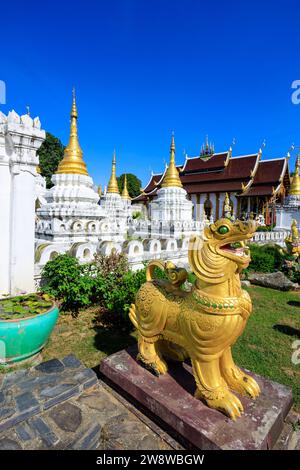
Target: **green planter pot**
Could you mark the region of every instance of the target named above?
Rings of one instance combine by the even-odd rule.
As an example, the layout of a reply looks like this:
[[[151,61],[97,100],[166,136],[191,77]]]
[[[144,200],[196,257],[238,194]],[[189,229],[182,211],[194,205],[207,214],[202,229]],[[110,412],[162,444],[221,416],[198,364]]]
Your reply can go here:
[[[53,306],[46,312],[25,318],[19,318],[15,320],[0,320],[0,366],[1,364],[7,365],[22,361],[27,360],[39,353],[46,343],[52,332],[59,315],[59,309],[54,303]]]

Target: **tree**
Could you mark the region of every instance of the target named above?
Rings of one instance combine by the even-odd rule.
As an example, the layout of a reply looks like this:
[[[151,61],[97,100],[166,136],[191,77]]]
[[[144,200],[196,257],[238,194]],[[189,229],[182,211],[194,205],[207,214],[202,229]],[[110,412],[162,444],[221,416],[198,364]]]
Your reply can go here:
[[[131,198],[137,197],[141,192],[141,180],[137,178],[138,177],[133,174],[130,173],[126,174],[127,178],[127,187],[129,194]],[[125,174],[122,174],[117,178],[118,182],[119,191],[122,192],[124,186],[124,182]]]
[[[59,139],[55,137],[51,134],[47,132],[45,140],[37,152],[39,159],[41,172],[42,176],[46,177],[47,188],[52,188],[53,184],[50,179],[57,169],[59,163],[63,157],[65,147]]]

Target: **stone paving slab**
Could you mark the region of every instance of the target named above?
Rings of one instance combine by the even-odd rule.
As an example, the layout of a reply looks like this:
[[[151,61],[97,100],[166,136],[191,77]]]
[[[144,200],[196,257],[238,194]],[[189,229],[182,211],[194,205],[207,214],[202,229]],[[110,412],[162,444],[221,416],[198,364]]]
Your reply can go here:
[[[293,401],[291,390],[282,385],[253,374],[261,387],[262,392],[256,401],[240,396],[244,407],[245,413],[234,422],[216,410],[211,409],[194,397],[195,383],[189,364],[169,363],[169,372],[163,376],[157,377],[141,366],[136,360],[136,347],[132,347],[105,358],[101,363],[101,372],[109,379],[118,386],[118,390],[125,392],[171,428],[194,446],[201,449],[230,449],[234,450],[253,449],[272,449],[283,429],[285,419],[291,408]]]
[[[166,450],[174,448],[163,438],[129,409],[114,396],[106,385],[99,382],[95,372],[86,368],[73,355],[61,360],[52,360],[30,369],[14,372],[0,377],[0,449],[25,449],[92,449],[111,450],[115,449]]]
[[[97,383],[97,376],[93,371],[84,367],[74,356],[70,355],[61,361],[56,359],[45,362],[35,367],[10,373],[0,377],[1,408],[0,409],[0,432],[7,431],[12,427],[50,408],[75,396],[79,396],[83,391]]]

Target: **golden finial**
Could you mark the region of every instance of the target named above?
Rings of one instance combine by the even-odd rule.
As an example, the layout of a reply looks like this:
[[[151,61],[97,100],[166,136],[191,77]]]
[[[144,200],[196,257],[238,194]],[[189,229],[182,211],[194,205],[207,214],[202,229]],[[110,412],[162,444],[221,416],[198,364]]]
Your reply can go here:
[[[107,189],[107,193],[115,193],[119,194],[119,190],[116,175],[116,151],[114,150],[112,163],[112,167],[111,176],[108,185]]]
[[[69,142],[64,152],[64,156],[60,163],[56,172],[58,174],[79,174],[88,176],[86,165],[83,159],[83,153],[80,147],[78,139],[77,120],[78,114],[77,110],[76,103],[75,89],[73,89],[73,94],[71,114],[71,121]]]
[[[224,203],[224,213],[225,217],[230,218],[232,217],[232,209],[229,196],[227,192],[226,193]]]
[[[37,165],[36,168],[36,172],[39,174],[41,174],[41,170],[40,165]]]
[[[100,184],[98,187],[98,194],[100,198],[102,195],[102,187]]]
[[[298,155],[296,159],[295,172],[294,177],[293,177],[289,192],[290,195],[300,195],[300,181],[299,172],[300,160],[300,156]]]
[[[174,133],[172,133],[172,137],[170,149],[170,160],[169,165],[166,171],[161,187],[182,187],[182,184],[179,175],[179,173],[176,167],[175,160],[175,144]]]
[[[131,200],[131,198],[128,191],[127,184],[127,176],[125,173],[124,180],[124,185],[122,193],[122,198],[129,200]]]

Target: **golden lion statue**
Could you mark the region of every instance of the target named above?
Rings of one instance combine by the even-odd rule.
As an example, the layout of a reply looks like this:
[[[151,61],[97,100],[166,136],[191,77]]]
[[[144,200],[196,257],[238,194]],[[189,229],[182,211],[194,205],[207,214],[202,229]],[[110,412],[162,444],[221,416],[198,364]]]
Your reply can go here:
[[[203,237],[192,237],[189,246],[189,264],[197,280],[189,293],[181,287],[187,278],[187,270],[177,267],[172,262],[151,261],[147,268],[147,282],[142,285],[136,296],[136,302],[130,306],[130,319],[139,332],[138,347],[139,351],[138,358],[144,365],[158,375],[167,373],[167,365],[164,358],[180,361],[190,357],[197,388],[195,396],[203,401],[210,407],[221,411],[234,420],[243,413],[243,407],[239,399],[232,391],[254,398],[259,395],[260,389],[256,381],[237,367],[232,358],[231,347],[243,331],[252,309],[250,296],[241,287],[239,274],[250,262],[249,250],[245,245],[245,241],[251,238],[257,227],[253,220],[246,222],[239,221],[233,222],[225,217],[205,228]],[[153,278],[156,267],[163,268],[169,280]]]

